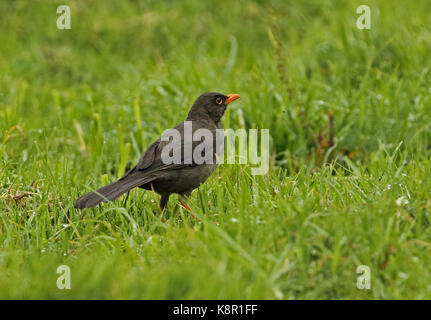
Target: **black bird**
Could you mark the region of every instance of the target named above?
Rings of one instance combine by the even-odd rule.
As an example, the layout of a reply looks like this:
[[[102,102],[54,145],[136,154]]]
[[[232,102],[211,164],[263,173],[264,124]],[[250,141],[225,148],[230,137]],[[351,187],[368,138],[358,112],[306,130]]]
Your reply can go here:
[[[93,192],[87,193],[76,200],[74,208],[91,208],[104,201],[112,201],[131,189],[138,187],[148,190],[152,190],[161,195],[160,202],[160,210],[163,211],[172,193],[177,193],[181,204],[186,210],[191,211],[186,200],[194,189],[200,186],[210,176],[217,166],[215,154],[220,146],[216,131],[218,129],[222,129],[221,119],[229,103],[239,98],[239,94],[230,94],[226,95],[215,92],[207,92],[198,97],[188,114],[186,121],[175,127],[180,136],[176,143],[172,140],[159,139],[150,145],[141,158],[138,164],[118,180]],[[207,141],[203,138],[197,141],[193,141],[193,136],[187,133],[187,129],[190,124],[193,135],[198,129],[207,129],[212,135],[211,141]],[[201,143],[201,148],[198,150],[201,156],[205,158],[205,147],[201,152],[202,143],[213,151],[210,157],[213,161],[201,162],[192,157],[196,147]],[[181,153],[181,160],[167,165],[165,160],[166,152],[162,149],[170,147],[169,155],[173,155],[179,149]],[[185,150],[185,145],[192,147]]]

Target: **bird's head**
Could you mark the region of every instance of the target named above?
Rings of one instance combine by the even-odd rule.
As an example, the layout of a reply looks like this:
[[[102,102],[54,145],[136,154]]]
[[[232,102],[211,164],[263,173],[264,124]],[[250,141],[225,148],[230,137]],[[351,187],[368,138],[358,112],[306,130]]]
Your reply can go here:
[[[188,120],[195,120],[206,119],[208,118],[214,121],[215,123],[219,122],[225,111],[229,103],[241,97],[239,94],[230,94],[226,95],[216,92],[206,92],[198,97],[194,103],[188,115]]]

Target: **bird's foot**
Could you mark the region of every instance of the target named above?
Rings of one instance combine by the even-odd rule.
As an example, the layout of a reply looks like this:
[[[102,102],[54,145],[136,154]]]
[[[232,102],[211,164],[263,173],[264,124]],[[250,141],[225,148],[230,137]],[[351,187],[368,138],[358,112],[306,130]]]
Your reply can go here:
[[[185,201],[181,200],[180,199],[180,203],[183,208],[188,211],[193,218],[199,222],[201,222],[200,219],[199,219],[193,215],[192,210],[189,205]]]

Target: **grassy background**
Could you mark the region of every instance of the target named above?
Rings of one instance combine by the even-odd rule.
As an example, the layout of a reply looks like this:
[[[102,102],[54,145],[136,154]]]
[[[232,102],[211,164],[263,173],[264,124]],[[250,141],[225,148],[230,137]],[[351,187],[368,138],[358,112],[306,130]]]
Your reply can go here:
[[[170,1],[71,1],[72,30],[56,29],[56,8],[65,1],[0,1],[0,298],[18,298],[287,299],[354,299],[431,298],[431,252],[430,207],[431,87],[430,83],[431,21],[431,2],[426,0],[395,3],[391,1],[371,1],[372,30],[356,29],[356,9],[363,1]],[[249,165],[222,165],[201,188],[192,194],[190,204],[203,223],[197,223],[171,198],[165,223],[155,214],[158,196],[134,189],[125,205],[124,198],[91,210],[75,211],[72,204],[78,196],[120,176],[163,131],[182,121],[195,98],[204,91],[239,92],[243,98],[231,106],[224,118],[225,128],[270,128],[271,140],[271,171],[265,176],[250,176]],[[56,268],[63,263],[71,267],[72,290],[58,290]],[[356,289],[356,267],[367,264],[371,270],[371,290]],[[331,138],[330,118],[333,122],[333,142]]]

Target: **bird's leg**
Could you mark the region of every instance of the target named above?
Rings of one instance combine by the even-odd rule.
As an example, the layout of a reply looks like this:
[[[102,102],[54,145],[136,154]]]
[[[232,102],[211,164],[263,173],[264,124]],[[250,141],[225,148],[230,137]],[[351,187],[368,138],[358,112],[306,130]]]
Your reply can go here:
[[[200,220],[193,215],[192,210],[188,204],[187,201],[186,197],[183,195],[179,195],[179,200],[182,207],[189,212],[191,216],[195,219],[200,222]]]
[[[162,214],[164,209],[166,206],[170,196],[170,194],[162,194],[160,200],[159,205],[160,209],[159,207],[160,214]]]
[[[180,200],[180,202],[181,206],[189,212],[192,212],[191,208],[189,207],[188,203],[182,200]]]
[[[178,195],[181,206],[189,212],[191,212],[192,211],[189,205],[188,205],[186,196],[182,194],[180,194]]]

